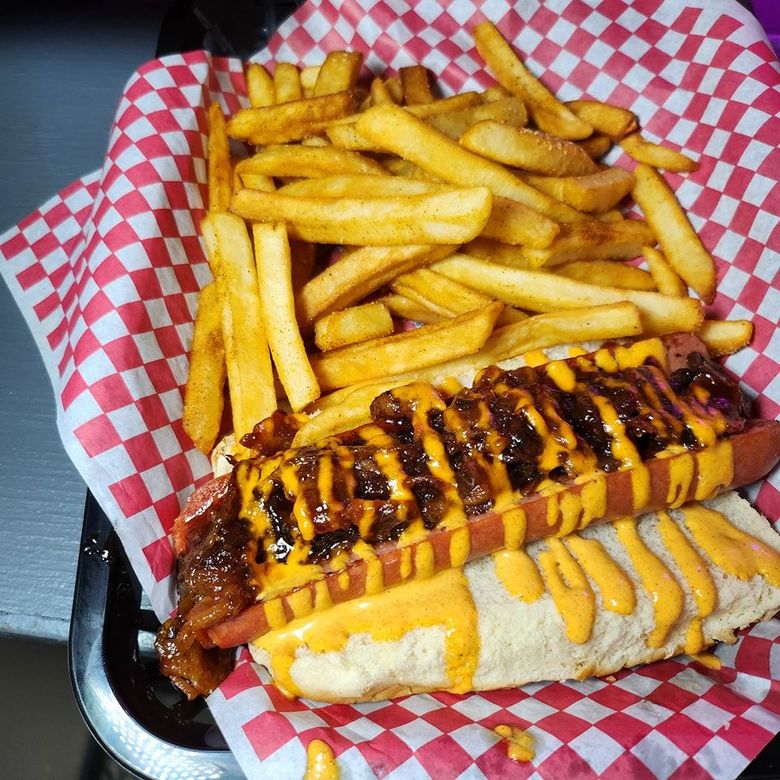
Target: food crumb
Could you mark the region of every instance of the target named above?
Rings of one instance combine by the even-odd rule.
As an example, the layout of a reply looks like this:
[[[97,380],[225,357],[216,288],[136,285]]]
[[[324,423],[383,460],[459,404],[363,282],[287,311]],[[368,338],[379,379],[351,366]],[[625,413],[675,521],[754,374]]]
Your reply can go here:
[[[535,757],[534,742],[534,738],[529,732],[519,728],[503,724],[497,726],[493,729],[494,733],[507,743],[507,754],[510,759],[517,762],[529,762]]]

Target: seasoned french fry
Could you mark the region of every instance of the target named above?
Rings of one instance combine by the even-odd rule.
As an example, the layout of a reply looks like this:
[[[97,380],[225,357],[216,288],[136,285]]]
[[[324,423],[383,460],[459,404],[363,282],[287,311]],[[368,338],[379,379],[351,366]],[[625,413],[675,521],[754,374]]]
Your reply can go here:
[[[528,119],[526,109],[521,99],[514,97],[508,97],[455,111],[451,111],[425,118],[426,123],[453,139],[457,140],[471,127],[482,121],[489,120],[494,120],[513,127],[522,127],[526,124]]]
[[[512,267],[528,269],[536,267],[524,256],[524,247],[508,245],[488,238],[480,237],[463,246],[463,253],[485,260]]]
[[[222,335],[222,311],[216,283],[209,283],[201,291],[195,320],[187,383],[185,391],[182,418],[183,427],[199,451],[208,454],[213,448],[220,431],[224,405],[224,387],[226,376],[225,351]]]
[[[275,103],[282,104],[299,100],[303,97],[299,71],[297,67],[290,63],[277,63],[275,68],[273,80],[274,81]]]
[[[565,104],[574,114],[592,126],[595,132],[608,136],[612,139],[617,140],[636,130],[638,125],[635,115],[630,111],[626,109],[597,101],[589,100],[575,100]]]
[[[208,115],[209,121],[208,154],[208,203],[209,211],[227,211],[232,194],[232,170],[228,140],[225,129],[225,122],[222,110],[218,103],[214,102],[210,106]]]
[[[259,190],[265,192],[273,192],[277,190],[272,178],[264,174],[254,173],[241,167],[248,160],[243,160],[236,166],[235,170],[240,180],[242,186],[234,189],[234,194],[244,188]]]
[[[328,139],[333,145],[345,150],[354,151],[378,151],[376,145],[371,141],[365,137],[359,134],[354,123],[336,124],[326,127],[324,131]]]
[[[291,255],[285,226],[281,224],[260,223],[253,226],[253,234],[261,313],[274,364],[288,400],[294,411],[298,411],[321,395],[319,387],[310,365],[297,323],[291,276]]]
[[[613,208],[630,192],[634,182],[633,174],[620,168],[609,168],[589,175],[565,177],[560,177],[529,175],[525,177],[528,183],[545,193],[581,211],[603,213]]]
[[[613,143],[611,138],[606,135],[595,134],[589,138],[576,142],[592,159],[597,160],[603,157],[611,148]]]
[[[549,246],[558,229],[549,217],[575,221],[583,219],[579,213],[532,188],[501,166],[464,149],[449,138],[397,106],[384,105],[372,108],[362,115],[357,124],[357,132],[366,136],[380,147],[399,155],[439,178],[456,184],[463,183],[468,186],[481,185],[489,187],[495,194],[520,202],[532,209],[544,213],[529,219],[527,228],[529,235],[535,235],[534,241],[528,240],[529,245],[542,247]]]
[[[662,294],[674,297],[685,297],[687,293],[687,286],[667,262],[663,254],[654,248],[645,246],[642,250],[644,258],[658,290]]]
[[[656,286],[652,276],[646,271],[637,267],[618,262],[606,260],[585,260],[572,262],[554,268],[555,273],[570,279],[575,279],[594,284],[627,289],[642,290],[655,290]]]
[[[230,137],[247,140],[254,144],[263,146],[271,144],[296,141],[318,132],[323,122],[352,114],[357,107],[357,94],[354,90],[316,98],[303,99],[269,107],[244,109],[236,113],[227,124],[227,132]]]
[[[474,27],[473,34],[478,52],[495,75],[500,84],[514,94],[523,99],[537,126],[542,130],[569,140],[583,139],[592,134],[593,128],[588,122],[578,117],[569,109],[561,103],[528,71],[507,42],[491,22],[484,22]]]
[[[240,162],[237,167],[242,176],[247,173],[262,174],[272,177],[296,177],[315,178],[340,174],[372,174],[376,176],[387,176],[386,170],[378,163],[362,155],[330,146],[326,147],[308,147],[297,145],[268,146],[261,152]]]
[[[654,168],[641,163],[635,169],[635,183],[632,194],[654,232],[669,263],[687,285],[697,292],[704,302],[709,303],[715,298],[716,272],[714,261],[693,229],[686,215],[665,180]]]
[[[380,302],[372,302],[361,306],[351,307],[330,314],[316,321],[314,326],[315,342],[318,348],[324,352],[351,344],[387,336],[393,333],[394,327],[389,310]]]
[[[231,210],[246,219],[260,221],[288,221],[291,238],[319,243],[358,245],[459,244],[470,240],[480,233],[488,220],[492,206],[492,195],[487,187],[473,187],[398,198],[341,198],[336,206],[331,198],[306,198],[244,189],[231,200]]]
[[[418,303],[398,294],[390,294],[379,299],[393,315],[399,318],[406,319],[416,322],[426,324],[430,324],[438,322],[446,318],[434,312]]]
[[[303,67],[300,72],[300,79],[303,96],[305,98],[309,98],[314,96],[314,91],[321,67],[321,65],[314,65]]]
[[[385,86],[393,99],[393,102],[397,104],[402,104],[404,97],[403,89],[399,77],[390,77],[385,80]]]
[[[704,320],[697,334],[707,346],[710,353],[716,356],[730,355],[747,345],[752,339],[754,327],[752,322],[744,320]]]
[[[476,92],[465,92],[450,97],[428,101],[423,103],[408,105],[404,108],[407,112],[422,119],[427,119],[441,115],[467,109],[481,104],[481,96]]]
[[[322,96],[352,89],[356,86],[362,62],[362,54],[358,52],[334,51],[328,54],[319,71],[314,88],[314,96]]]
[[[528,244],[529,246],[542,241],[538,232],[529,230],[529,224],[533,224],[537,213],[521,202],[498,196],[494,196],[490,217],[481,234],[488,238],[508,244]]]
[[[405,102],[409,105],[429,103],[434,100],[430,87],[428,72],[422,65],[414,65],[400,68],[399,73],[404,95]]]
[[[499,84],[495,84],[487,89],[482,93],[484,102],[487,103],[503,99],[512,96],[511,92]]]
[[[625,152],[636,161],[658,168],[673,172],[689,172],[696,171],[699,166],[698,162],[681,153],[662,145],[652,143],[643,138],[640,133],[633,133],[621,139],[619,144]]]
[[[613,222],[606,222],[598,220],[590,220],[586,222],[564,225],[553,243],[547,249],[522,248],[522,253],[532,267],[549,267],[580,260],[613,259],[630,259],[640,256],[643,245],[651,245],[655,243],[655,237],[652,230],[645,222],[638,220],[624,220]]]
[[[492,120],[487,120],[478,123],[465,132],[458,143],[466,149],[498,162],[525,170],[555,176],[579,176],[595,173],[597,168],[594,162],[577,144],[532,129],[511,127],[503,123]]]
[[[227,213],[211,212],[203,220],[202,227],[207,246],[213,248],[215,255],[212,267],[216,272],[216,281],[222,307],[222,327],[234,431],[238,438],[251,431],[254,425],[272,414],[276,407],[276,395],[267,338],[261,315],[261,305],[256,271],[251,242],[244,222],[238,217]]]
[[[432,325],[426,325],[414,330],[341,348],[312,358],[312,366],[321,386],[324,390],[337,388],[427,366],[475,352],[485,343],[504,305],[493,303],[485,307],[465,313],[453,319]]]
[[[656,335],[678,331],[695,332],[703,319],[701,303],[691,298],[673,298],[653,292],[604,287],[561,277],[554,274],[495,265],[464,255],[455,255],[432,265],[432,269],[506,303],[531,311],[542,312],[565,308],[577,308],[624,301],[634,303],[641,312],[644,333]]]
[[[386,284],[398,275],[443,258],[455,252],[456,246],[415,245],[386,247],[368,246],[346,252],[337,260],[303,287],[297,299],[298,318],[302,327],[310,327],[314,321],[325,315],[353,304]]]
[[[371,105],[381,105],[387,103],[395,103],[393,97],[380,77],[375,77],[372,82],[370,89]]]
[[[259,108],[272,105],[275,101],[275,91],[272,77],[270,76],[264,66],[257,63],[248,63],[246,71],[246,80],[248,97],[251,107]]]

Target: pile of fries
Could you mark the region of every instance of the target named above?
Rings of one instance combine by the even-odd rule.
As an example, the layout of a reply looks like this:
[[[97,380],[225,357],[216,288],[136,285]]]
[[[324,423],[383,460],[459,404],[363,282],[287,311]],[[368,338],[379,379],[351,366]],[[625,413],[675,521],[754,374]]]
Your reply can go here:
[[[529,72],[492,23],[474,28],[476,48],[499,83],[485,91],[435,97],[427,71],[421,66],[402,67],[398,77],[374,77],[368,90],[360,88],[362,54],[334,51],[317,67],[277,63],[273,75],[256,63],[245,71],[250,105],[226,120],[218,104],[210,106],[208,153],[209,212],[201,227],[214,280],[203,290],[196,319],[183,425],[200,451],[210,453],[223,429],[226,379],[235,441],[282,405],[310,415],[294,441],[299,446],[366,422],[371,402],[380,392],[410,381],[426,381],[453,390],[458,378],[530,351],[576,342],[686,331],[698,333],[715,354],[728,354],[747,344],[753,333],[749,321],[705,321],[701,304],[713,301],[716,279],[714,264],[659,170],[696,171],[697,163],[679,152],[644,139],[630,110],[594,101],[560,102]],[[616,142],[637,164],[633,172],[598,162]],[[629,219],[619,209],[631,197],[646,219]],[[231,138],[235,152],[243,143],[248,156],[231,155]]]

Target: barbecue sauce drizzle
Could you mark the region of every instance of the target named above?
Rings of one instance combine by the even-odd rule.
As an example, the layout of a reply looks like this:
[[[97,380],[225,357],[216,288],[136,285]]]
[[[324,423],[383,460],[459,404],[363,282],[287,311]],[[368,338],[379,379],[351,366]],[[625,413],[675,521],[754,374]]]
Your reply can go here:
[[[481,372],[473,385],[447,398],[429,385],[418,384],[397,388],[378,396],[371,405],[373,423],[308,446],[287,450],[301,418],[286,419],[278,414],[257,426],[244,443],[257,448],[258,456],[236,464],[229,490],[207,531],[188,543],[188,551],[179,561],[179,616],[164,623],[157,642],[164,670],[190,697],[211,690],[230,670],[225,651],[202,648],[203,630],[237,614],[253,603],[312,580],[325,571],[342,569],[351,555],[371,560],[371,547],[393,539],[403,547],[434,527],[453,528],[516,497],[568,484],[580,475],[635,467],[660,453],[699,450],[744,427],[746,406],[736,382],[700,353],[691,353],[686,367],[665,375],[663,343],[653,338],[627,347],[606,347],[591,355],[506,371],[491,367]]]

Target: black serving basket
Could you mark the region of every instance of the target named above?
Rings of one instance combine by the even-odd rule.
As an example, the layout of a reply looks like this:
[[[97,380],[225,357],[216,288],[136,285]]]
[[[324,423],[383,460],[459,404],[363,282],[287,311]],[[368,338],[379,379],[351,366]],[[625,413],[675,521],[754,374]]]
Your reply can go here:
[[[93,496],[87,493],[69,642],[69,659],[72,684],[80,710],[94,738],[117,763],[142,778],[208,778],[214,780],[244,777],[203,699],[191,703],[160,674],[153,643],[159,622],[148,604],[115,532]],[[245,58],[264,47],[279,25],[301,5],[303,0],[283,2],[268,0],[177,0],[171,4],[161,27],[157,56],[204,48],[215,54]],[[775,738],[741,776],[746,780],[780,779],[780,737]]]

